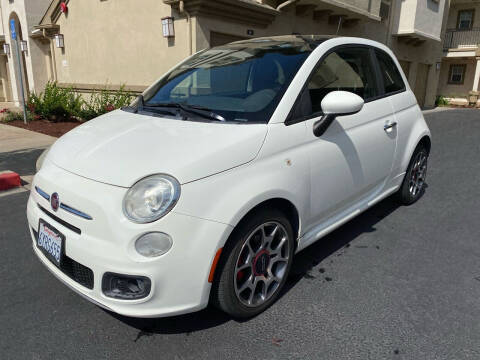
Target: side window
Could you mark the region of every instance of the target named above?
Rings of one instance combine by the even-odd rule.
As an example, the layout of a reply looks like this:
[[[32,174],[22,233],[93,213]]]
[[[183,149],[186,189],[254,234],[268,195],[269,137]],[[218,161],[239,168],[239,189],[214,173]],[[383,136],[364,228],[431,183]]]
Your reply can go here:
[[[392,59],[388,54],[384,52],[379,50],[375,50],[376,56],[379,64],[381,75],[383,82],[385,90],[385,94],[389,94],[404,90],[405,90],[405,85],[403,81],[402,77],[396,65]]]
[[[352,92],[367,100],[378,95],[377,87],[370,55],[369,49],[365,47],[348,47],[336,50],[327,55],[319,64],[315,70],[307,86],[307,93],[301,96],[299,108],[295,112],[295,116],[308,116],[316,113],[321,112],[321,102],[328,93],[337,90],[342,90]]]

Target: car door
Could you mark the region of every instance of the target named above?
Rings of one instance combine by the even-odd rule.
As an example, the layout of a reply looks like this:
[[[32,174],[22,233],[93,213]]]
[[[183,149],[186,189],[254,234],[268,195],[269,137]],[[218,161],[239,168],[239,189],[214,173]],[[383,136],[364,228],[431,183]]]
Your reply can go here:
[[[308,154],[310,158],[310,173],[311,191],[310,218],[305,230],[330,225],[355,210],[351,208],[376,196],[382,189],[391,172],[396,148],[396,129],[394,123],[392,106],[387,98],[383,97],[382,82],[375,61],[373,50],[366,46],[348,46],[337,48],[323,56],[310,78],[296,106],[294,116],[306,117]],[[350,116],[338,116],[323,135],[316,137],[313,133],[313,124],[321,118],[321,101],[326,94],[336,90],[350,91],[362,97],[365,103],[361,111]]]

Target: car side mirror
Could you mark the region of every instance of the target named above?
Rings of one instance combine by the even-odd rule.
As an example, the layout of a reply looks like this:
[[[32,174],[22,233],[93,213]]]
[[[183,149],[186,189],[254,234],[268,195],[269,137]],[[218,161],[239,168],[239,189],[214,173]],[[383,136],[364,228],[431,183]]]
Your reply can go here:
[[[322,136],[337,116],[351,115],[359,112],[363,108],[364,100],[359,96],[351,92],[345,91],[332,91],[324,97],[321,103],[323,114],[322,118],[315,122],[313,126],[313,134],[318,137]]]

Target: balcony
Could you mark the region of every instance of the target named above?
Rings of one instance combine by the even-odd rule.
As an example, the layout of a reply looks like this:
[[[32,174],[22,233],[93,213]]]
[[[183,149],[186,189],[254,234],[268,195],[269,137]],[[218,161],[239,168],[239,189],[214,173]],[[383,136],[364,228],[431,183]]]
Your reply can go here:
[[[480,28],[473,28],[469,30],[464,30],[450,29],[446,31],[443,47],[444,51],[448,51],[450,49],[468,49],[477,48],[480,43]]]

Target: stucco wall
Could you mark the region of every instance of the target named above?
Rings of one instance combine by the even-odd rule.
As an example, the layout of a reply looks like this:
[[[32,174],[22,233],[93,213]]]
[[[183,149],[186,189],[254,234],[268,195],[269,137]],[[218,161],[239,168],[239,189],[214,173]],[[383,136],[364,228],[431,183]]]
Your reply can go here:
[[[461,10],[475,9],[473,27],[480,27],[480,2],[475,2],[477,3],[471,2],[473,3],[465,3],[459,4],[455,3],[451,4],[448,18],[447,27],[449,29],[455,29],[457,25],[458,12]]]
[[[91,86],[125,84],[134,88],[148,86],[172,67],[189,55],[188,31],[189,27],[185,18],[160,1],[154,0],[144,0],[141,7],[134,0],[112,1],[84,0],[69,2],[69,12],[67,16],[63,14],[57,22],[65,39],[65,49],[55,49],[55,57],[57,72],[57,80],[61,83],[75,84]],[[243,23],[226,21],[220,17],[209,17],[201,15],[192,18],[193,52],[210,46],[210,37],[212,32],[240,37],[257,37],[297,33],[304,34],[336,34],[338,23],[329,24],[328,15],[319,20],[314,20],[312,11],[302,16],[296,15],[295,6],[289,6],[276,16],[271,24],[265,27],[249,25],[247,21]],[[378,21],[350,12],[348,18],[360,18],[355,25],[341,28],[338,35],[366,37],[386,44],[391,47],[400,59],[411,63],[408,77],[411,84],[415,84],[416,64],[421,63],[431,65],[428,88],[427,105],[432,105],[434,101],[436,83],[438,76],[435,65],[441,58],[441,43],[430,39],[417,47],[400,43],[395,37],[390,36],[391,27],[389,20]],[[176,37],[170,40],[163,38],[161,30],[161,18],[172,14],[175,18]],[[376,6],[379,1],[373,0],[370,7]],[[341,13],[343,9],[337,8],[336,13]],[[254,32],[253,36],[247,35],[250,30]]]
[[[55,48],[55,55],[58,81],[62,83],[89,84],[103,85],[107,83],[111,85],[127,84],[131,86],[148,86],[159,77],[170,67],[189,55],[188,36],[188,25],[186,19],[173,12],[169,6],[158,0],[142,0],[141,4],[136,1],[111,1],[83,0],[69,2],[69,11],[66,17],[63,13],[57,23],[60,27],[60,32],[64,34],[65,50]],[[175,27],[176,37],[170,41],[162,36],[161,18],[172,14],[175,18]]]
[[[17,0],[12,2],[6,1],[2,1],[1,5],[2,23],[2,29],[5,35],[6,43],[10,44],[11,54],[7,61],[8,70],[11,80],[9,85],[13,99],[9,97],[9,99],[18,102],[20,98],[18,75],[16,55],[16,48],[14,43],[11,38],[9,21],[13,14],[16,14],[20,23],[21,32],[18,38],[27,41],[28,52],[21,55],[25,60],[24,65],[26,72],[23,72],[23,77],[27,79],[28,87],[27,91],[39,91],[43,90],[47,78],[45,69],[46,65],[46,56],[43,45],[33,40],[29,37],[30,32],[34,26],[38,24],[48,5],[51,0]]]
[[[309,4],[316,3],[320,5],[322,2],[327,3],[338,3],[339,5],[346,4],[356,8],[361,9],[365,11],[369,11],[373,14],[378,16],[379,14],[380,4],[381,0],[322,0],[318,0],[314,1],[310,0],[298,0],[297,4]],[[276,7],[282,3],[284,3],[288,0],[253,0],[262,4],[268,5],[272,7]]]
[[[39,92],[43,91],[46,83],[49,79],[49,73],[47,70],[48,57],[50,48],[48,43],[32,39],[28,36],[23,39],[27,41],[29,51],[25,54],[26,60],[27,71],[29,74],[29,81],[30,89],[38,93]],[[25,0],[25,17],[27,21],[28,33],[30,34],[33,29],[39,22],[43,16],[51,0]]]
[[[304,16],[296,16],[294,7],[289,7],[282,11],[267,28],[257,27],[251,25],[236,23],[227,23],[221,19],[201,16],[198,19],[196,31],[197,50],[208,47],[210,35],[211,31],[237,36],[248,37],[247,30],[254,30],[254,37],[258,37],[278,35],[289,35],[295,33],[301,34],[334,35],[337,31],[338,23],[329,24],[327,17],[320,20],[314,20],[311,12]],[[382,42],[386,42],[388,27],[386,23],[363,18],[357,25],[347,28],[341,27],[338,35],[351,36],[360,36],[365,37]]]
[[[394,2],[396,5],[395,17],[393,31],[394,34],[405,34],[414,33],[427,38],[440,39],[442,28],[442,20],[444,17],[445,5],[447,0],[440,0],[436,2],[432,0],[399,0]]]
[[[455,97],[459,98],[461,97],[466,98],[471,90],[472,91],[474,77],[476,65],[476,61],[475,58],[465,59],[460,58],[456,59],[452,58],[453,59],[444,59],[440,75],[438,90],[438,94],[447,97]],[[458,85],[452,84],[448,84],[449,69],[451,64],[467,64],[465,74],[464,80],[464,84]]]

